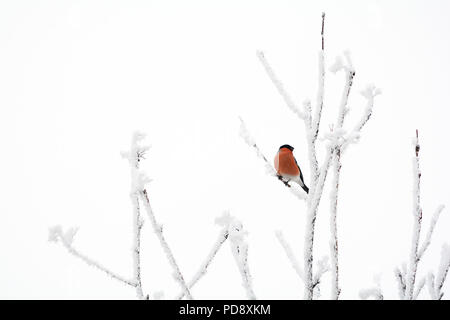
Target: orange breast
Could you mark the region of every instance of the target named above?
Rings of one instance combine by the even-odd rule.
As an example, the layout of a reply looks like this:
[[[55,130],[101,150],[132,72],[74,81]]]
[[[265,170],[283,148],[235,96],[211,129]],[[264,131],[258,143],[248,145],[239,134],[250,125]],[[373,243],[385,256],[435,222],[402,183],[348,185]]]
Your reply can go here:
[[[284,148],[280,150],[279,151],[275,157],[274,161],[274,165],[276,170],[278,174],[283,175],[287,175],[298,176],[300,173],[294,157],[292,152],[288,149]]]

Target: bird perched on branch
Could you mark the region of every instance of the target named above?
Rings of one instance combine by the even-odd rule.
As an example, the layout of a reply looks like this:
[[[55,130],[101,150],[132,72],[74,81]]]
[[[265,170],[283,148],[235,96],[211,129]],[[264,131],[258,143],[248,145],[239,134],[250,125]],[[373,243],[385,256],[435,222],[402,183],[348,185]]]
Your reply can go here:
[[[305,185],[302,173],[298,164],[293,154],[294,147],[288,145],[282,145],[279,149],[276,155],[274,160],[274,164],[277,174],[278,178],[284,182],[285,184],[289,186],[287,183],[293,181],[299,184],[303,189],[307,193],[309,193],[309,188]]]

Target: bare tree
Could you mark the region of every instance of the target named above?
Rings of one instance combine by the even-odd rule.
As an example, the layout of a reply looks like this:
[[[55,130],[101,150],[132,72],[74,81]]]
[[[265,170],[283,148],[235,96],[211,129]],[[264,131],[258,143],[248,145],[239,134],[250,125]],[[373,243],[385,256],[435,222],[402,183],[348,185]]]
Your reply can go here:
[[[268,62],[263,52],[257,52],[258,57],[268,75],[290,110],[304,122],[306,140],[308,148],[310,175],[310,190],[307,196],[291,187],[288,182],[278,177],[299,199],[306,200],[306,225],[304,247],[304,269],[301,273],[305,288],[304,293],[304,299],[313,299],[315,289],[323,269],[319,268],[315,275],[313,271],[314,257],[313,250],[314,246],[315,226],[318,210],[329,169],[332,165],[335,169],[330,207],[331,214],[330,223],[331,238],[330,245],[331,253],[332,291],[332,299],[338,299],[340,293],[339,280],[338,252],[337,217],[339,181],[342,164],[341,157],[349,144],[358,141],[362,129],[370,118],[373,110],[374,98],[381,91],[373,86],[368,86],[362,93],[368,102],[360,120],[348,134],[343,127],[345,118],[349,111],[347,104],[353,83],[355,72],[348,52],[344,53],[345,61],[339,56],[330,68],[330,72],[344,71],[346,77],[336,122],[324,136],[326,153],[324,159],[320,162],[317,157],[316,150],[324,104],[325,80],[325,13],[323,13],[321,28],[321,47],[318,57],[319,72],[317,97],[314,112],[308,99],[303,105],[303,111],[300,110],[287,93],[283,85]],[[261,151],[249,132],[243,120],[241,118],[241,134],[248,145],[254,148],[257,154],[265,163],[269,175],[278,176],[273,168]],[[297,273],[300,274],[299,267],[292,252],[287,250],[288,246],[277,234],[279,239]]]
[[[424,276],[418,283],[417,278],[417,272],[420,261],[430,245],[432,236],[439,217],[444,208],[444,205],[439,206],[435,212],[432,218],[429,229],[426,235],[424,242],[420,246],[420,237],[421,233],[423,212],[421,204],[421,185],[420,183],[422,174],[420,168],[419,156],[420,148],[418,130],[416,130],[416,135],[414,141],[413,174],[413,214],[414,220],[411,245],[411,249],[408,264],[404,263],[401,269],[397,267],[395,270],[395,276],[397,280],[399,291],[399,295],[401,299],[410,300],[416,300],[426,283],[426,279]],[[428,280],[430,296],[434,299],[441,299],[443,294],[441,291],[448,270],[450,265],[449,251],[448,246],[444,245],[442,252],[442,258],[441,265],[438,271],[438,276],[435,280],[433,273],[429,274]]]
[[[153,231],[156,235],[172,269],[175,280],[179,283],[181,291],[175,299],[181,299],[185,297],[192,299],[190,290],[206,273],[208,268],[225,241],[230,238],[230,246],[243,281],[243,285],[249,299],[255,299],[248,263],[248,245],[245,239],[246,233],[241,222],[227,213],[215,220],[222,228],[218,238],[210,252],[190,282],[186,282],[178,264],[163,233],[163,226],[159,224],[152,209],[148,193],[145,186],[150,180],[141,170],[139,166],[149,148],[140,144],[145,135],[137,131],[132,135],[130,150],[121,154],[128,160],[130,165],[131,185],[130,197],[132,205],[133,221],[133,248],[132,252],[133,268],[133,275],[130,279],[114,272],[74,248],[73,243],[77,230],[73,227],[64,232],[61,226],[57,225],[49,229],[49,241],[62,244],[67,251],[87,264],[101,271],[110,277],[130,287],[135,288],[137,299],[150,299],[150,295],[144,293],[141,277],[142,270],[141,265],[141,238],[144,220],[141,214],[141,204],[145,210]],[[153,298],[159,298],[161,294],[154,291]]]

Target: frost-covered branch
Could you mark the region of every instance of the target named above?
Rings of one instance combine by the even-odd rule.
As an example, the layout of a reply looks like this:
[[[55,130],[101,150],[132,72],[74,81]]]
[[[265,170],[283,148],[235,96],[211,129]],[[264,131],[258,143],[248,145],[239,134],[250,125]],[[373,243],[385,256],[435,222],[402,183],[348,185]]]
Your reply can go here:
[[[425,240],[420,249],[418,253],[418,258],[421,259],[421,258],[429,246],[430,245],[432,236],[436,225],[438,220],[441,213],[445,207],[444,205],[440,205],[435,212],[431,221],[429,229],[426,236]]]
[[[163,234],[162,226],[158,224],[152,209],[150,203],[147,191],[144,185],[150,181],[144,173],[139,170],[139,163],[149,148],[140,146],[139,142],[146,136],[141,133],[137,132],[133,134],[130,151],[122,154],[122,155],[129,160],[131,173],[131,196],[134,214],[134,270],[136,279],[140,282],[140,231],[142,227],[142,220],[140,216],[139,199],[141,199],[151,223],[154,233],[156,234],[170,264],[174,271],[174,278],[180,285],[188,299],[192,299],[192,297],[177,263],[169,246]]]
[[[424,276],[417,284],[414,292],[412,300],[417,300],[417,299],[426,283],[426,279]]]
[[[310,191],[308,205],[304,249],[305,295],[305,300],[312,300],[314,291],[313,270],[313,250],[314,244],[315,224],[318,208],[323,191],[324,184],[327,176],[328,171],[335,148],[334,146],[329,145],[327,148],[327,153],[319,174],[316,185],[313,192]]]
[[[181,287],[188,299],[192,299],[190,291],[186,283],[177,263],[169,246],[163,234],[163,228],[156,220],[155,216],[151,207],[147,191],[144,189],[139,193],[140,197],[144,204],[144,208],[145,208],[152,225],[154,232],[158,238],[163,249],[170,264],[174,271],[174,277]]]
[[[365,289],[363,289],[359,291],[359,295],[362,300],[366,300],[370,298],[374,300],[384,300],[384,296],[381,289],[380,276],[381,275],[378,275],[374,277],[375,286]]]
[[[290,192],[299,199],[302,200],[306,199],[304,192],[300,192],[297,188],[293,187],[285,180],[280,176],[278,176],[276,171],[262,152],[249,132],[246,126],[244,121],[240,118],[240,136],[242,137],[246,144],[253,148],[255,151],[257,156],[264,161],[267,174],[271,176],[275,177],[282,182],[285,186],[289,188]]]
[[[314,144],[317,139],[319,132],[320,123],[323,106],[324,100],[325,79],[324,52],[324,37],[325,17],[325,13],[322,13],[322,21],[321,36],[322,44],[321,49],[319,52],[318,62],[319,68],[318,86],[317,95],[317,100],[314,118],[312,120],[312,124],[311,128],[312,132],[312,140]]]
[[[359,295],[362,300],[366,300],[370,298],[372,298],[375,300],[383,300],[384,298],[384,297],[379,287],[373,287],[373,288],[365,289],[360,290]]]
[[[450,268],[450,247],[448,244],[444,244],[442,248],[441,255],[441,259],[439,267],[437,271],[436,276],[430,272],[427,279],[427,282],[430,295],[433,300],[441,300],[445,292],[442,292],[442,288],[444,284]]]
[[[292,249],[285,239],[283,233],[280,231],[276,231],[276,236],[278,240],[283,248],[288,259],[299,278],[303,281],[304,281],[304,276],[300,266],[292,250]]]
[[[322,275],[330,270],[330,267],[328,263],[328,257],[326,256],[317,261],[317,269],[316,273],[313,278],[313,288],[316,288],[320,283]]]
[[[230,243],[231,250],[240,273],[242,278],[242,284],[246,291],[247,297],[251,300],[255,300],[256,298],[253,290],[252,279],[249,269],[248,262],[248,245],[245,239],[247,232],[244,231],[242,223],[233,217],[228,214],[230,213],[224,213],[216,222],[221,225],[228,230],[228,236]]]
[[[413,189],[413,213],[414,219],[412,243],[409,262],[407,278],[406,279],[406,288],[405,299],[410,300],[413,298],[414,289],[416,278],[417,269],[420,258],[418,253],[421,228],[422,224],[422,210],[420,200],[420,183],[421,175],[419,163],[419,155],[420,147],[418,137],[418,130],[416,130],[415,149],[415,156],[413,159],[413,176],[414,180]]]
[[[311,178],[309,192],[307,199],[307,216],[304,247],[304,270],[301,275],[305,285],[305,299],[312,299],[315,295],[314,288],[316,284],[313,271],[314,259],[313,253],[315,230],[315,222],[324,187],[330,166],[335,167],[330,206],[331,214],[330,227],[332,239],[330,243],[332,266],[332,298],[337,299],[340,293],[339,282],[338,254],[337,219],[338,194],[341,166],[341,156],[348,145],[358,141],[360,132],[371,116],[375,97],[381,92],[373,86],[369,86],[362,94],[367,98],[368,102],[361,118],[350,133],[346,135],[343,126],[345,117],[349,111],[347,105],[355,74],[349,53],[345,53],[345,64],[340,56],[329,70],[335,73],[340,70],[344,70],[346,77],[345,85],[339,105],[336,123],[325,137],[329,141],[325,146],[326,153],[320,165],[317,158],[316,145],[319,135],[321,119],[324,105],[325,83],[325,14],[323,12],[321,30],[321,47],[318,58],[318,66],[319,70],[317,95],[314,111],[311,106],[311,102],[307,100],[303,105],[304,109],[301,113],[286,92],[283,86],[276,76],[263,54],[259,51],[258,56],[266,71],[291,110],[300,118],[304,120]],[[250,146],[255,148],[257,155],[265,161],[269,173],[273,173],[273,169],[254,142],[243,125],[242,133],[244,138]],[[289,248],[281,237],[278,237],[290,261],[297,273],[299,269],[295,262]]]
[[[267,74],[273,83],[284,100],[286,104],[292,112],[296,114],[300,119],[304,119],[305,115],[303,114],[292,100],[288,93],[286,91],[283,84],[278,78],[270,65],[265,57],[264,53],[261,51],[257,51],[257,55]]]
[[[341,147],[337,144],[333,161],[334,174],[333,176],[332,187],[330,197],[330,228],[331,238],[330,242],[331,260],[331,266],[332,270],[331,275],[331,299],[336,300],[338,299],[341,291],[339,284],[339,252],[337,228],[337,212],[340,175],[342,165],[341,162]],[[339,69],[336,66],[337,62],[331,71],[337,72],[340,68],[346,70],[346,79],[337,118],[335,127],[338,131],[342,130],[345,117],[348,111],[347,105],[355,74],[352,65],[349,54],[346,54],[347,60],[347,66],[342,65]]]
[[[339,286],[339,252],[338,239],[337,216],[338,196],[340,173],[342,165],[340,160],[341,154],[340,148],[338,148],[335,155],[334,160],[333,166],[334,170],[331,193],[330,198],[330,229],[331,235],[330,243],[331,265],[331,299],[338,300],[341,290]]]
[[[397,280],[399,293],[400,299],[402,299],[402,301],[405,297],[406,288],[405,277],[405,273],[402,272],[399,268],[395,268],[394,273]]]
[[[188,284],[188,288],[191,289],[206,273],[208,268],[212,261],[215,257],[217,253],[228,238],[229,233],[228,232],[228,228],[224,228],[220,233],[218,238],[217,240],[210,251],[206,259],[202,264],[198,271],[197,272],[189,282]],[[179,294],[177,298],[178,300],[182,299],[185,295],[185,294],[184,290],[183,292]]]
[[[144,297],[141,278],[141,232],[143,225],[143,220],[141,216],[138,191],[142,189],[145,183],[149,181],[149,180],[144,174],[139,171],[139,166],[140,162],[144,157],[149,148],[148,146],[142,146],[140,143],[146,135],[140,132],[135,132],[132,136],[129,152],[123,152],[122,155],[124,158],[128,159],[130,167],[131,184],[130,191],[130,200],[132,204],[133,214],[133,266],[134,278],[137,285],[136,288],[136,293],[139,299],[143,299]]]
[[[416,135],[414,141],[413,174],[413,215],[414,219],[411,246],[408,267],[403,267],[404,271],[400,272],[398,268],[394,271],[397,279],[399,287],[400,298],[408,300],[413,300],[418,297],[423,287],[427,284],[432,299],[441,299],[442,295],[441,289],[450,265],[450,249],[446,249],[445,245],[442,252],[441,264],[438,271],[438,277],[431,274],[426,278],[421,279],[419,283],[416,282],[418,266],[424,254],[430,245],[433,233],[440,215],[445,206],[439,206],[435,212],[431,220],[429,229],[424,241],[420,247],[420,237],[422,226],[421,189],[420,191],[421,172],[419,162],[419,156],[420,148],[418,130],[416,130]]]
[[[132,287],[136,287],[137,283],[132,280],[129,280],[121,276],[116,273],[111,271],[98,262],[90,258],[84,254],[75,249],[72,244],[76,233],[78,229],[71,228],[64,233],[61,226],[57,225],[49,229],[49,241],[57,243],[59,242],[66,248],[69,253],[85,262],[86,264],[99,270],[103,272],[112,278]]]

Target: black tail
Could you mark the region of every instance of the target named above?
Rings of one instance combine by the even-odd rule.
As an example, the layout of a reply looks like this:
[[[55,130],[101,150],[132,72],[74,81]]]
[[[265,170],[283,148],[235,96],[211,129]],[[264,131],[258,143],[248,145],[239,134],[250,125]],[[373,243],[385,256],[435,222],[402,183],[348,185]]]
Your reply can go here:
[[[302,187],[304,191],[308,194],[309,194],[309,189],[304,183]]]

